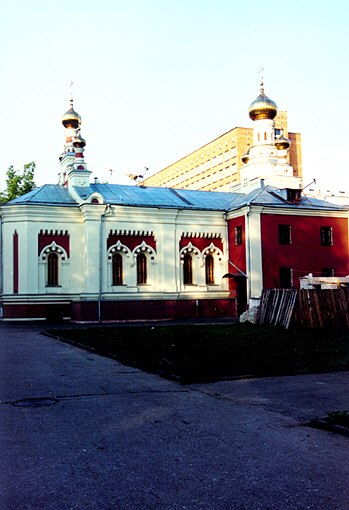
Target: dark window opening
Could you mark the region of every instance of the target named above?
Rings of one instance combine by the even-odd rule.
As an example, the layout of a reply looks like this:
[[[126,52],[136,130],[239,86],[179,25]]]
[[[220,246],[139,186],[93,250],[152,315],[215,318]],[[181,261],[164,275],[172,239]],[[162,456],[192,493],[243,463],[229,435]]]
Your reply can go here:
[[[301,190],[299,189],[294,189],[288,188],[287,191],[287,201],[293,203],[299,203],[301,199]]]
[[[184,285],[190,285],[193,283],[192,262],[192,257],[189,253],[184,255],[183,266],[183,279]]]
[[[242,226],[240,225],[235,227],[235,245],[242,245]]]
[[[147,282],[147,260],[146,256],[142,253],[140,253],[137,257],[137,284],[139,285],[146,284]]]
[[[123,262],[122,255],[118,253],[114,253],[112,259],[112,285],[115,286],[122,285],[123,283]]]
[[[58,255],[55,253],[50,253],[47,258],[47,286],[58,286]]]
[[[324,246],[332,246],[333,244],[333,236],[332,227],[325,226],[321,226],[320,229],[321,245]]]
[[[278,227],[278,234],[279,244],[282,245],[290,245],[291,243],[291,225],[279,224]]]
[[[291,288],[293,287],[292,268],[280,267],[279,272],[280,284],[280,288]]]
[[[335,272],[333,268],[322,268],[322,276],[325,277],[333,277],[335,274]]]
[[[205,271],[206,283],[207,285],[211,285],[214,284],[214,260],[212,255],[207,255],[205,261]]]

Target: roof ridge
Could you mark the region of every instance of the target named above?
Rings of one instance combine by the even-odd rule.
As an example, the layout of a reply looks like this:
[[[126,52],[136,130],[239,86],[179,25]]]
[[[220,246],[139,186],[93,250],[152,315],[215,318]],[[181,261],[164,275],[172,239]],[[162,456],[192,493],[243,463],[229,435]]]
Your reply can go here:
[[[193,204],[189,201],[180,195],[180,193],[179,192],[172,188],[168,188],[172,193],[188,205],[192,206]]]

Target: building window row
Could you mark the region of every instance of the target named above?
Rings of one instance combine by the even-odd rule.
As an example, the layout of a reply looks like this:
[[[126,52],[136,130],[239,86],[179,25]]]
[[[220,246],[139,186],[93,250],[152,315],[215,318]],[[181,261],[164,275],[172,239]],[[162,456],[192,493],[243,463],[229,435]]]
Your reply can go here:
[[[112,271],[111,277],[113,286],[120,286],[124,285],[124,276],[123,261],[124,263],[123,255],[119,252],[117,252],[112,255],[111,263]],[[142,252],[137,255],[136,260],[137,285],[146,285],[148,282],[148,257]],[[183,261],[182,276],[184,285],[195,285],[194,274],[193,253],[185,253],[183,256]],[[206,254],[204,259],[205,277],[205,285],[215,285],[215,262],[214,257],[211,253]]]
[[[278,240],[280,245],[291,245],[292,243],[291,229],[291,225],[283,224],[278,224]],[[333,246],[333,231],[332,227],[326,226],[320,226],[320,242],[322,246]]]
[[[190,253],[186,253],[183,258],[183,285],[194,285],[193,270],[193,258]],[[210,254],[205,257],[205,285],[215,285],[214,268],[214,257]]]
[[[293,268],[287,267],[280,267],[279,270],[279,284],[280,288],[293,288],[294,286],[293,275]],[[325,267],[327,268],[322,268],[321,272],[321,276],[324,277],[334,277],[335,275],[335,269],[333,268]]]

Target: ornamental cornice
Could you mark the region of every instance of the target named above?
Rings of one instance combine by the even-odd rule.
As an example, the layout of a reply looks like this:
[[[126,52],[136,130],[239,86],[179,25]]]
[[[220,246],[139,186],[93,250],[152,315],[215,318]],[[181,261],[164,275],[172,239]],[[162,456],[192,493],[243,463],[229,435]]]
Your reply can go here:
[[[188,232],[182,232],[182,237],[187,238],[185,237],[194,238],[199,238],[218,239],[222,239],[222,233],[206,232],[190,232],[186,231]]]
[[[110,230],[109,235],[122,236],[120,235],[131,236],[139,236],[143,237],[148,236],[153,236],[155,239],[155,235],[154,231],[150,230],[145,230],[125,229],[113,229],[115,230]]]

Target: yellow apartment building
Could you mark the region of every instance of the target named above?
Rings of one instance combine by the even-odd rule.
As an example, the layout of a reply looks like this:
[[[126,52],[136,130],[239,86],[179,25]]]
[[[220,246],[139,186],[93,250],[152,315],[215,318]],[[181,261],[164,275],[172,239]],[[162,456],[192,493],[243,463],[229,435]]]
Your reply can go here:
[[[145,179],[139,184],[148,186],[171,187],[180,189],[230,191],[232,187],[240,183],[240,170],[243,165],[243,156],[253,143],[253,128],[236,127],[227,132],[172,164]],[[302,177],[301,142],[301,134],[288,132],[287,111],[279,111],[275,118],[275,139],[283,133],[291,142],[288,158],[290,164],[293,168],[294,176]]]

